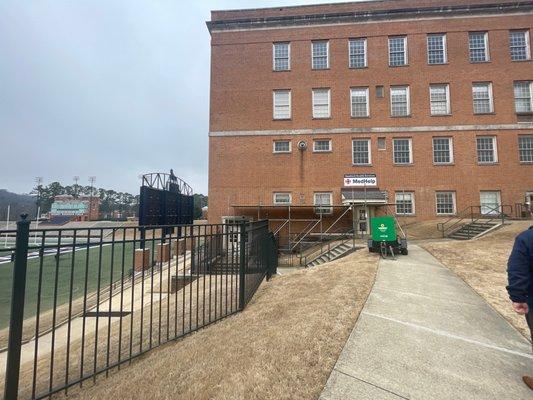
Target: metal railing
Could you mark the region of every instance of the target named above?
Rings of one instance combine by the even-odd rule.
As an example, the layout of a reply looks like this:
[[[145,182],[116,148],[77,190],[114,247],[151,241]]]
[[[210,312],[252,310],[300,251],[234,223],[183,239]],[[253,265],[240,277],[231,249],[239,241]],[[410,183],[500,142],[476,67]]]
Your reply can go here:
[[[513,214],[513,207],[510,205],[500,205],[495,207],[481,206],[468,206],[456,215],[449,218],[445,221],[437,224],[437,228],[442,234],[443,238],[452,233],[460,229],[467,224],[482,223],[487,225],[497,220],[503,224],[508,217]]]
[[[30,230],[30,222],[24,219],[17,223],[17,230],[4,231],[8,236],[8,247],[0,247],[0,371],[5,399],[41,399],[76,385],[110,371],[163,344],[181,337],[244,309],[265,277],[269,278],[277,268],[277,244],[265,221],[237,224],[219,224],[142,227],[145,234],[142,241],[139,227],[113,227],[111,236],[104,237],[104,231],[111,228],[46,229]]]

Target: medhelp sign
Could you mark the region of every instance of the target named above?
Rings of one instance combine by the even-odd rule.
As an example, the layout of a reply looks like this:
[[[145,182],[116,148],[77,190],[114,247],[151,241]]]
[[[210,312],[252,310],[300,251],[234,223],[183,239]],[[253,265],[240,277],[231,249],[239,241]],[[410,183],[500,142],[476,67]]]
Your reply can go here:
[[[368,187],[377,186],[377,179],[376,174],[344,174],[344,186],[349,187]]]

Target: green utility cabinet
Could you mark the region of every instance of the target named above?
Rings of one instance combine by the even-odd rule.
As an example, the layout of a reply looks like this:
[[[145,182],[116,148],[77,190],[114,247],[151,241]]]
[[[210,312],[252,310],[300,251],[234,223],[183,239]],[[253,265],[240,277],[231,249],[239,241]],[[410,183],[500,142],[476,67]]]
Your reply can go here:
[[[389,253],[393,251],[396,254],[401,254],[406,255],[408,254],[406,238],[401,238],[397,235],[395,218],[391,216],[382,216],[380,217],[373,217],[370,222],[371,228],[371,237],[368,241],[368,247],[370,252],[382,252],[383,247]]]

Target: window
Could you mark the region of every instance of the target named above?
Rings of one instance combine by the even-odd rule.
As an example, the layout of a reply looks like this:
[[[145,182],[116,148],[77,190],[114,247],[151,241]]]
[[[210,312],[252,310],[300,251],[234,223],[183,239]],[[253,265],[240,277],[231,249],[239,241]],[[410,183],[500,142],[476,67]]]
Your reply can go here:
[[[290,70],[290,43],[286,42],[287,43],[273,43],[273,69],[276,71],[285,71]]]
[[[440,137],[438,138],[433,138],[433,160],[435,164],[448,164],[453,163],[453,149],[452,138],[448,137]]]
[[[489,55],[488,32],[469,32],[469,44],[470,58],[470,62],[485,62],[490,60]]]
[[[407,37],[404,36],[400,37],[389,37],[389,66],[402,66],[407,65]]]
[[[487,136],[483,137],[476,137],[477,149],[477,159],[478,163],[493,163],[497,162],[497,156],[496,137],[492,136]]]
[[[404,116],[409,116],[410,112],[409,86],[397,86],[390,88],[391,116],[395,117]]]
[[[315,193],[314,196],[315,213],[320,214],[331,214],[332,212],[332,207],[327,207],[332,205],[332,194],[328,192],[324,192],[326,193]]]
[[[410,215],[414,214],[414,193],[410,192],[396,192],[395,195],[396,214],[406,215]]]
[[[365,68],[367,65],[367,57],[366,53],[367,49],[367,42],[366,38],[359,38],[355,39],[349,39],[349,68]]]
[[[291,204],[292,202],[292,198],[291,193],[279,192],[278,193],[274,193],[274,197],[273,200],[274,204]]]
[[[512,61],[521,61],[528,60],[531,58],[529,38],[529,30],[523,30],[521,31],[510,31],[509,36],[509,46],[511,58]]]
[[[291,90],[275,90],[273,93],[273,119],[291,119]]]
[[[447,62],[446,39],[446,34],[432,34],[427,36],[427,44],[428,64],[432,65],[439,64],[444,64]]]
[[[369,96],[369,88],[350,88],[351,106],[351,117],[357,118],[358,117],[369,117],[369,104],[368,100]]]
[[[455,192],[436,192],[436,211],[437,215],[451,215],[456,213],[455,198]]]
[[[376,97],[379,98],[383,98],[384,96],[384,87],[380,85],[376,86]]]
[[[449,92],[449,84],[436,84],[434,85],[430,85],[430,107],[431,115],[447,115],[451,113],[450,99]]]
[[[520,162],[529,163],[533,162],[533,136],[519,136],[518,141],[519,139],[519,156]]]
[[[318,139],[320,140],[315,140],[313,143],[313,151],[316,152],[329,152],[332,150],[331,145],[331,140],[327,139]]]
[[[410,138],[405,139],[393,139],[393,160],[395,164],[412,164],[412,143]]]
[[[378,137],[377,144],[378,150],[386,150],[386,138],[384,137]]]
[[[532,100],[533,98],[533,82],[524,81],[520,82],[514,82],[515,109],[517,113],[528,113],[533,112]]]
[[[472,87],[473,105],[474,114],[483,114],[492,113],[494,110],[493,106],[492,85],[491,83],[474,83]]]
[[[480,191],[480,200],[481,210],[480,210],[482,214],[498,214],[501,209],[501,200],[499,191]]]
[[[312,92],[313,114],[313,118],[330,118],[330,89],[313,89]]]
[[[273,150],[274,153],[290,153],[291,151],[291,142],[288,140],[277,140],[279,141],[274,141]]]
[[[353,165],[370,165],[371,163],[370,139],[356,139],[352,141],[353,159]]]
[[[313,41],[312,44],[312,69],[329,69],[329,41]]]

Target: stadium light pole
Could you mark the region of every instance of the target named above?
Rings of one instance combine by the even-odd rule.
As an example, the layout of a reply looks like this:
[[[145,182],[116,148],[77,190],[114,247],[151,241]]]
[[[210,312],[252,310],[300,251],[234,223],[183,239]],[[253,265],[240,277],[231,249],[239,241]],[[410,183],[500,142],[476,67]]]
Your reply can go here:
[[[10,205],[8,205],[7,210],[7,216],[6,227],[6,231],[9,229],[10,211]],[[6,232],[5,237],[4,249],[5,248],[7,248],[8,234],[7,232]]]

